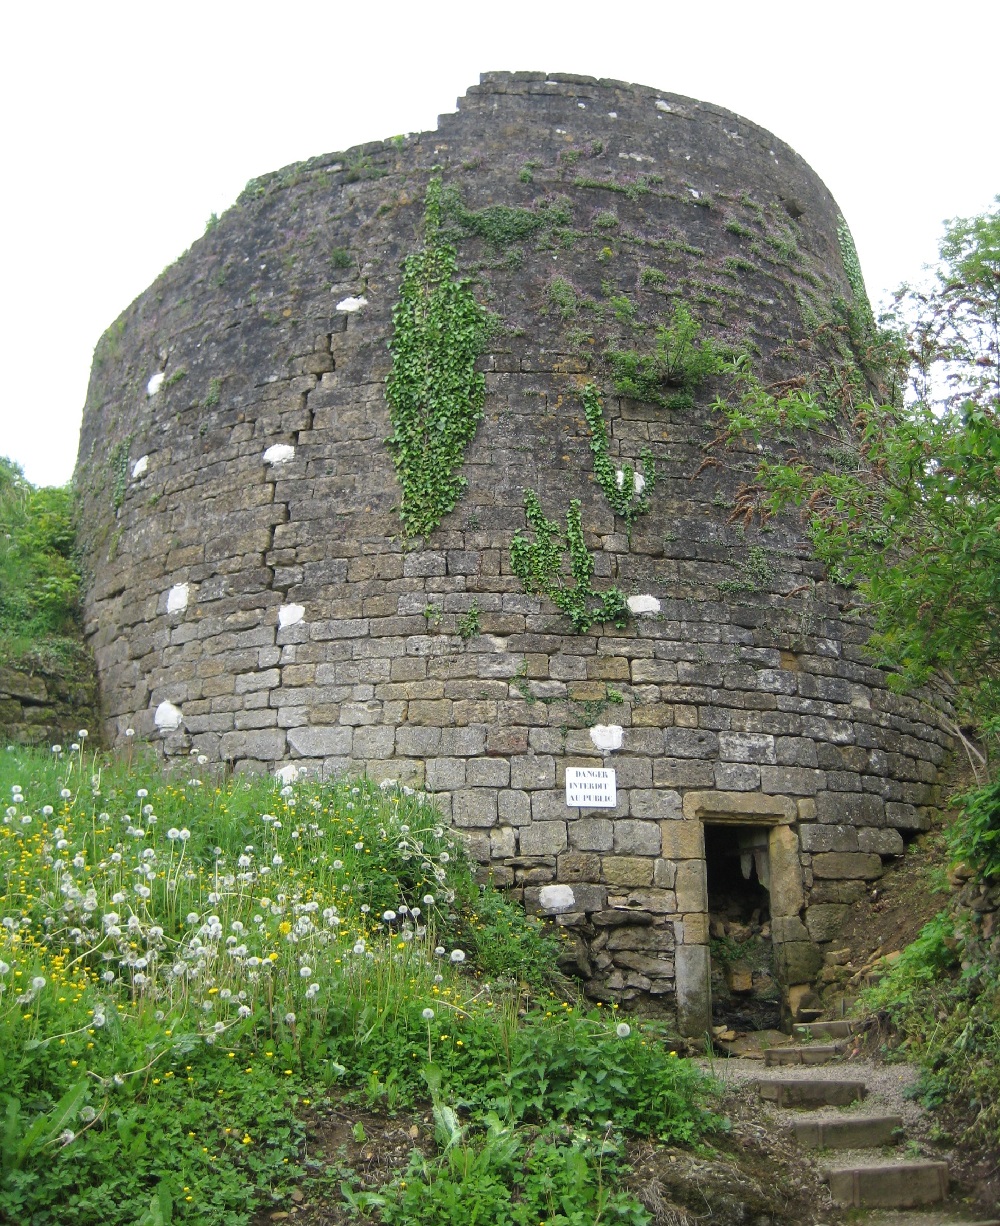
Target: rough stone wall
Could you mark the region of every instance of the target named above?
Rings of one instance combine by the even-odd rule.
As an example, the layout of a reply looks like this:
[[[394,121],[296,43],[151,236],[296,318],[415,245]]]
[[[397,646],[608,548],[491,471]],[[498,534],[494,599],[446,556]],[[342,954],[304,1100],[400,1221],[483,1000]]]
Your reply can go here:
[[[78,730],[86,728],[90,737],[88,748],[100,746],[102,729],[97,683],[91,655],[81,644],[75,649],[67,640],[62,660],[29,656],[0,667],[0,748],[8,743],[43,746],[58,743],[68,745],[77,739]]]
[[[236,206],[121,316],[98,345],[77,467],[91,578],[86,610],[112,743],[131,724],[174,755],[195,751],[249,770],[296,763],[325,772],[360,769],[430,791],[495,878],[567,928],[568,955],[593,995],[663,1010],[695,1034],[707,1023],[708,938],[703,822],[741,823],[770,829],[772,931],[786,989],[809,983],[847,905],[926,819],[948,741],[934,705],[892,693],[864,653],[865,626],[848,612],[851,595],[829,583],[792,519],[761,528],[731,522],[731,507],[755,457],[706,449],[717,429],[710,405],[723,381],[702,388],[692,409],[667,409],[615,396],[600,356],[609,345],[635,344],[681,300],[702,318],[706,334],[754,353],[764,380],[793,380],[843,349],[836,302],[849,299],[832,197],[792,150],[745,120],[712,106],[622,83],[526,74],[487,74],[435,131],[318,158],[249,184]],[[497,203],[560,215],[521,240],[498,245],[468,224],[457,233],[460,262],[504,324],[484,358],[486,412],[466,457],[467,494],[428,540],[406,540],[398,516],[400,489],[384,440],[391,430],[384,394],[400,260],[419,245],[425,190],[433,173],[457,190],[468,215]],[[597,582],[647,599],[625,630],[599,626],[581,635],[542,597],[525,594],[510,565],[509,540],[524,524],[523,489],[535,489],[550,519],[579,497]],[[612,457],[632,464],[649,447],[659,472],[650,510],[627,534],[596,483],[579,391],[593,380],[603,394]],[[614,765],[619,799],[614,811],[568,810],[562,789],[567,766]],[[599,750],[592,727],[621,727],[621,749]]]

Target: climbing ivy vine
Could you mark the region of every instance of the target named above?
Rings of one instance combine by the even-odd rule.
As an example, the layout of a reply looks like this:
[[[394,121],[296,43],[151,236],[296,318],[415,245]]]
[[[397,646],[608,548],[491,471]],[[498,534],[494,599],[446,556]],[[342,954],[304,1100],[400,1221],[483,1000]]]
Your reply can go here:
[[[601,593],[593,590],[594,561],[584,542],[579,500],[571,500],[567,513],[565,534],[557,522],[546,519],[536,493],[527,489],[523,495],[527,524],[534,534],[533,542],[517,532],[512,540],[510,552],[512,568],[527,592],[540,592],[569,617],[575,631],[585,632],[598,623],[610,622],[622,629],[627,623],[629,612],[625,595],[615,586]],[[564,557],[568,553],[571,584],[564,572]]]
[[[393,310],[393,335],[389,345],[394,364],[385,389],[394,433],[386,440],[402,487],[401,517],[408,536],[429,534],[456,505],[468,481],[460,474],[465,450],[475,434],[485,401],[485,379],[474,367],[492,330],[492,315],[476,301],[468,280],[457,279],[456,251],[440,237],[442,187],[440,179],[430,181],[425,200],[424,247],[405,259],[399,300]]]
[[[655,487],[656,473],[652,452],[647,447],[641,451],[642,474],[638,476],[633,466],[624,463],[619,471],[609,456],[607,431],[600,396],[594,384],[588,384],[583,390],[581,398],[591,435],[590,447],[594,457],[594,474],[614,512],[624,518],[629,528],[637,517],[648,512],[650,495]]]

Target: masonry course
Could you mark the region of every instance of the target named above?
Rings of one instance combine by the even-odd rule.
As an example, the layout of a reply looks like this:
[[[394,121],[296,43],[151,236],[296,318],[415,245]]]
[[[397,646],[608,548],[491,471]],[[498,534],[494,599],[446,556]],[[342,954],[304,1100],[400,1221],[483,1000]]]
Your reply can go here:
[[[712,379],[689,408],[665,408],[617,395],[601,355],[608,346],[640,345],[685,302],[717,343],[754,352],[763,380],[793,379],[835,356],[814,320],[852,298],[839,245],[837,204],[804,162],[779,140],[729,111],[641,86],[558,75],[489,73],[429,132],[326,155],[251,182],[235,206],[123,313],[97,346],[76,470],[87,568],[86,633],[97,663],[108,742],[134,726],[169,758],[200,752],[237,770],[271,771],[289,762],[324,775],[359,770],[429,792],[498,883],[582,938],[591,954],[572,957],[590,996],[670,1015],[691,1030],[704,1023],[708,951],[703,822],[770,829],[773,918],[799,924],[781,959],[786,974],[807,977],[842,905],[929,819],[940,764],[950,747],[945,696],[895,694],[866,652],[867,626],[813,558],[798,519],[784,516],[763,527],[732,519],[733,505],[756,460],[745,448],[720,454],[711,403],[726,381]],[[461,271],[501,322],[480,361],[486,389],[484,416],[464,459],[465,495],[427,539],[404,537],[385,389],[401,260],[421,245],[425,193],[438,176],[467,210],[451,225]],[[536,490],[547,516],[564,521],[569,499],[578,499],[597,586],[651,598],[623,629],[601,624],[580,635],[542,595],[525,593],[510,564],[511,536],[525,530],[524,489]],[[648,447],[658,471],[648,510],[627,530],[597,485],[580,392],[589,381],[601,392],[612,463],[635,465]],[[499,205],[565,219],[501,247],[460,224],[461,216]],[[567,809],[563,790],[568,766],[617,770],[615,809]],[[621,728],[621,749],[598,750],[592,728]],[[179,727],[157,729],[156,710],[167,702],[183,713]],[[555,911],[540,891],[565,884]],[[748,580],[751,547],[767,560]]]

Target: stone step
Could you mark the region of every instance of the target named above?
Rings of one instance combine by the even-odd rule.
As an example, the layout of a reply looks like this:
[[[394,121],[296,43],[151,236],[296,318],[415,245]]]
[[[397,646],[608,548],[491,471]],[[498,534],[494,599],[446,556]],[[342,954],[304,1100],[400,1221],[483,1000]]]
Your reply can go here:
[[[863,1099],[867,1092],[866,1083],[859,1081],[815,1079],[781,1080],[775,1079],[761,1079],[756,1082],[756,1088],[761,1099],[772,1102],[779,1107],[798,1107],[845,1106]]]
[[[764,1050],[764,1062],[766,1067],[785,1065],[812,1065],[826,1063],[842,1055],[842,1046],[838,1044],[810,1044],[768,1048]]]
[[[831,1019],[795,1024],[794,1031],[798,1038],[809,1040],[821,1039],[825,1040],[850,1038],[859,1028],[858,1022],[847,1019]]]
[[[947,1162],[921,1161],[886,1165],[857,1166],[829,1169],[823,1173],[835,1203],[846,1207],[863,1208],[906,1208],[943,1201],[947,1195],[949,1177]]]
[[[800,1145],[807,1148],[851,1148],[862,1149],[897,1143],[897,1135],[902,1128],[902,1119],[898,1115],[884,1116],[860,1116],[837,1119],[812,1120],[808,1119],[794,1120],[791,1125],[791,1131]]]
[[[875,1209],[867,1210],[864,1215],[864,1226],[1000,1226],[1000,1221],[969,1218],[964,1206],[947,1205],[943,1207],[939,1205],[928,1208],[917,1207],[908,1209]]]

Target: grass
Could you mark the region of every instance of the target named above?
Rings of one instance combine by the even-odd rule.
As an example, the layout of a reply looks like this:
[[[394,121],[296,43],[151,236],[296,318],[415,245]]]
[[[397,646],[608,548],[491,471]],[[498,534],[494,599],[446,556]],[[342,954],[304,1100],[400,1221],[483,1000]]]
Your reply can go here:
[[[431,1101],[439,1127],[435,1154],[413,1153],[413,1172],[363,1196],[384,1223],[446,1221],[455,1196],[500,1222],[558,1221],[552,1189],[562,1187],[584,1220],[647,1222],[644,1209],[621,1187],[618,1151],[628,1134],[692,1144],[716,1127],[710,1083],[655,1030],[622,1023],[612,1011],[581,1009],[551,977],[558,949],[548,932],[493,890],[478,887],[458,842],[423,797],[363,779],[328,783],[213,777],[203,758],[170,775],[137,752],[114,759],[93,756],[82,734],[72,749],[0,751],[0,1136],[0,1218],[41,1226],[69,1222],[107,1226],[179,1221],[234,1226],[286,1196],[294,1185],[343,1177],[304,1167],[304,1116],[330,1097],[400,1111]]]

